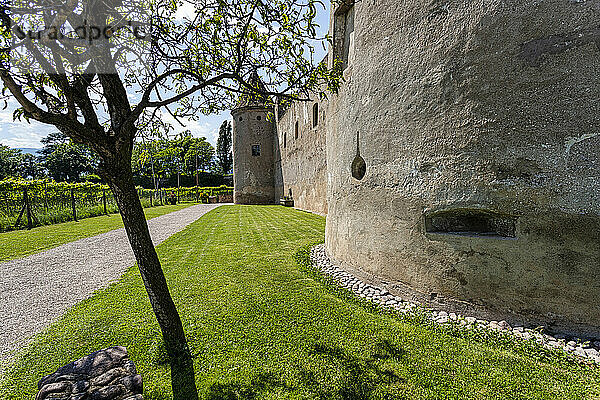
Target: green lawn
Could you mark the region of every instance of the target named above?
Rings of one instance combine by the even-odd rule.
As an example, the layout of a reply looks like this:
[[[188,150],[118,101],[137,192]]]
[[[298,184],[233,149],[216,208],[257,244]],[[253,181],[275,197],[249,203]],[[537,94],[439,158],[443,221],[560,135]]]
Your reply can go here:
[[[413,322],[405,322],[394,316],[381,314],[341,296],[306,273],[295,263],[293,255],[303,245],[323,239],[325,221],[318,216],[278,206],[224,206],[214,210],[159,246],[159,253],[194,354],[197,383],[202,399],[508,399],[599,399],[600,378],[597,371],[563,362],[546,362],[476,340],[456,338]],[[146,400],[170,399],[169,375],[160,336],[137,270],[132,268],[116,283],[75,307],[43,334],[20,355],[0,386],[0,399],[31,399],[35,394],[37,380],[58,367],[100,348],[115,345],[126,345],[144,380]]]
[[[112,214],[107,216],[100,216],[83,219],[77,222],[71,222],[37,227],[30,230],[19,230],[0,233],[0,261],[5,261],[22,257],[55,247],[69,242],[103,233],[123,226],[120,214]],[[148,220],[192,205],[192,203],[184,203],[177,205],[168,205],[149,208],[144,209]]]

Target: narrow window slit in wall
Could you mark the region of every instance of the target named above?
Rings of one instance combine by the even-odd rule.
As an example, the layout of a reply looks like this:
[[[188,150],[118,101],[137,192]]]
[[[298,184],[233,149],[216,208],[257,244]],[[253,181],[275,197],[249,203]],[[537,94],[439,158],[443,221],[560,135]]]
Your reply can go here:
[[[318,103],[315,103],[313,106],[313,127],[315,127],[318,125],[319,119],[319,107]]]
[[[482,209],[473,209],[459,208],[461,209],[444,210],[425,215],[425,229],[427,233],[437,233],[467,236],[482,236],[491,237],[516,238],[516,217]]]
[[[299,123],[300,122],[296,121],[295,126],[295,139],[298,139],[299,135]]]
[[[261,154],[261,148],[260,144],[255,144],[257,145],[252,145],[252,156],[260,156]]]
[[[337,60],[341,61],[343,70],[344,70],[351,64],[352,56],[354,49],[354,18],[355,14],[353,1],[342,1],[334,14],[333,57]]]

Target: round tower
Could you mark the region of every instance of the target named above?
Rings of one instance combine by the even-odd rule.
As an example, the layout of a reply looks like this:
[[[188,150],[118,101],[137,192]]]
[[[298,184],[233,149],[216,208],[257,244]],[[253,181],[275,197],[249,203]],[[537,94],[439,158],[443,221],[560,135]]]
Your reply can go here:
[[[274,123],[267,117],[273,110],[265,105],[265,101],[258,96],[251,95],[243,98],[236,109],[232,110],[233,124],[233,155],[234,187],[234,204],[273,204],[275,196],[274,191],[274,174],[273,145]],[[251,77],[251,85],[259,87],[263,86],[256,73]]]

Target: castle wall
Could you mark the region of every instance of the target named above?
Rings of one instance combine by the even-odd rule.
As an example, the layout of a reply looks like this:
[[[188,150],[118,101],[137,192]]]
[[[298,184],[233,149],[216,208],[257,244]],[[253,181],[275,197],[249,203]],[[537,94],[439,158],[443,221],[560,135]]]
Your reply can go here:
[[[289,195],[289,190],[291,189],[295,207],[322,214],[327,214],[327,196],[326,132],[325,128],[327,103],[304,102],[292,104],[277,122],[274,144],[275,170],[275,197],[279,198]],[[315,126],[313,107],[318,104],[318,120]],[[298,136],[296,139],[296,123],[298,123]]]
[[[597,0],[584,2],[507,0],[499,1],[441,2],[438,7],[427,1],[366,0],[355,4],[353,40],[344,84],[327,111],[328,216],[326,230],[327,254],[349,268],[360,269],[392,283],[396,291],[442,307],[464,308],[489,317],[547,325],[559,330],[600,337],[600,280],[596,279],[600,258],[600,85],[600,62]],[[356,154],[356,132],[360,132],[360,152],[366,163],[366,174],[361,181],[352,177],[351,165]],[[301,171],[292,172],[301,156],[286,155],[282,168],[296,182]]]
[[[274,166],[273,147],[274,133],[273,122],[266,117],[270,110],[260,107],[241,107],[232,111],[233,123],[232,130],[233,134],[234,174],[234,203],[239,204],[273,204],[275,200],[274,189]],[[260,154],[253,154],[253,146],[259,146]]]

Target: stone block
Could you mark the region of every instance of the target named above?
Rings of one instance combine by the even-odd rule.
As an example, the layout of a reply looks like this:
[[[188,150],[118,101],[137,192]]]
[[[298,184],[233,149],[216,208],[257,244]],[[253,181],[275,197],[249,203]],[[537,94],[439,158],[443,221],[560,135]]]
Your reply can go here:
[[[42,378],[38,384],[39,391],[35,400],[63,399],[68,400],[143,400],[143,389],[142,378],[136,371],[134,364],[129,358],[125,347],[118,346],[97,351],[60,368],[55,372]]]

